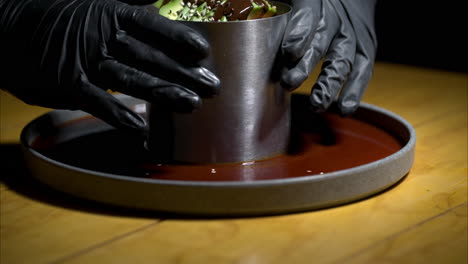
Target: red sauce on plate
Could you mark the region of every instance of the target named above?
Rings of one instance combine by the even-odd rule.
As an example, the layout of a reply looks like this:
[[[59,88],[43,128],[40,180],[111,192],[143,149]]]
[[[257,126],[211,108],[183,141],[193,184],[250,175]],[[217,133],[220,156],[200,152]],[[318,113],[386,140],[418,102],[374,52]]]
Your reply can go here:
[[[386,131],[373,125],[354,118],[343,118],[336,114],[328,113],[315,116],[304,121],[297,118],[293,118],[293,128],[290,153],[264,160],[225,164],[205,164],[201,165],[193,164],[168,163],[164,164],[154,160],[151,155],[144,147],[141,139],[131,138],[116,130],[112,130],[78,137],[56,145],[50,139],[38,137],[31,147],[36,149],[45,156],[66,164],[95,171],[137,177],[170,180],[193,181],[250,181],[298,177],[322,174],[350,168],[366,164],[386,157],[396,152],[402,148],[402,142]],[[89,122],[91,126],[96,118],[91,117],[67,123],[70,127],[79,122]]]

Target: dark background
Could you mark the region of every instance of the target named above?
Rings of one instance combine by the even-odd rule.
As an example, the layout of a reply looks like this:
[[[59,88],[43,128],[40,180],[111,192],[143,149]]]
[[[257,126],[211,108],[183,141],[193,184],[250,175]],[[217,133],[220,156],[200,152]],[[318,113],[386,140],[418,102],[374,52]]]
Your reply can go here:
[[[376,26],[378,41],[377,60],[390,62],[407,64],[460,72],[468,72],[467,61],[467,51],[468,45],[467,38],[468,11],[464,0],[456,1],[444,1],[384,0],[378,0],[376,14]]]

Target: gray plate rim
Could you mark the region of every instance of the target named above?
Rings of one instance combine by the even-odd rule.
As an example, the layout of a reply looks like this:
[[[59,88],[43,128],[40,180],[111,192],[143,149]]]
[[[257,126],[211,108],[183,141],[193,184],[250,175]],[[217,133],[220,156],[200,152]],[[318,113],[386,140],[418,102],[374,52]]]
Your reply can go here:
[[[21,142],[27,163],[31,170],[31,174],[40,181],[59,191],[95,201],[121,206],[192,215],[258,215],[294,212],[333,206],[358,200],[386,189],[401,180],[410,170],[413,164],[416,139],[416,132],[409,122],[389,110],[367,103],[361,103],[360,107],[373,117],[386,117],[385,123],[397,124],[406,144],[398,151],[382,159],[363,165],[328,173],[288,178],[239,182],[233,181],[188,181],[139,178],[84,169],[54,160],[36,151],[28,144],[31,140],[27,135],[34,124],[50,114],[61,120],[68,121],[90,115],[80,111],[53,110],[33,120],[22,129]],[[145,102],[128,96],[118,95],[119,99],[130,107]],[[69,179],[61,174],[63,174],[81,182],[70,185]],[[97,180],[101,185],[95,185]],[[396,130],[390,133],[397,134]],[[111,193],[110,197],[104,196]]]

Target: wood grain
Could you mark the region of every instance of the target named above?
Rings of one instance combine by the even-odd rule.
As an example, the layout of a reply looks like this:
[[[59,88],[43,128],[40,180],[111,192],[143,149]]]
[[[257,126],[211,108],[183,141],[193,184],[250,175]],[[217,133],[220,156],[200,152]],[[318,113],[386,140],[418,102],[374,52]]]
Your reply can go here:
[[[79,202],[59,194],[47,194],[47,188],[22,183],[42,195],[35,195],[18,187],[21,183],[11,184],[10,177],[29,178],[16,172],[1,177],[6,180],[0,186],[1,207],[0,212],[0,263],[7,263],[467,263],[468,244],[467,239],[467,175],[468,171],[467,156],[468,112],[467,107],[468,75],[401,65],[378,63],[371,83],[363,100],[394,112],[406,119],[415,127],[417,135],[416,158],[413,168],[403,181],[386,191],[372,197],[350,204],[322,210],[286,215],[250,218],[218,219],[176,219],[158,215],[140,215],[112,209],[94,209],[92,204]],[[47,110],[28,106],[1,92],[1,143],[11,145],[18,144],[18,136],[24,124]],[[297,92],[308,93],[317,75],[316,71]]]
[[[1,251],[0,263],[49,263],[78,251],[82,251],[90,247],[101,244],[116,237],[156,224],[157,220],[110,216],[105,214],[91,213],[84,211],[73,210],[36,201],[20,195],[11,190],[2,190],[0,194],[1,205],[0,214],[1,227],[0,231],[1,243],[0,247]]]

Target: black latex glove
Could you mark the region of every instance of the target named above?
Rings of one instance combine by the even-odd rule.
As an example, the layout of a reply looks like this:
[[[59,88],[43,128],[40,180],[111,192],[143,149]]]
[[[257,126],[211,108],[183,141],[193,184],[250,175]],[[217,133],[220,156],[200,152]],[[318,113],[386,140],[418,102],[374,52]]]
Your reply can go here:
[[[342,114],[348,115],[354,112],[358,107],[363,94],[366,89],[372,75],[377,43],[374,25],[374,15],[376,0],[293,0],[289,2],[295,8],[288,26],[281,49],[285,59],[285,64],[281,78],[281,85],[292,91],[303,83],[320,60],[324,59],[322,69],[319,77],[312,89],[310,100],[312,105],[319,111],[326,110],[335,100]]]
[[[126,107],[105,90],[117,91],[155,103],[174,111],[187,112],[200,106],[201,102],[200,96],[210,96],[217,93],[220,83],[216,76],[204,68],[197,66],[196,62],[209,54],[209,44],[198,33],[185,26],[157,15],[148,13],[142,7],[132,6],[127,4],[147,4],[155,1],[137,0],[133,1],[101,0],[0,0],[0,52],[1,60],[0,85],[27,103],[46,107],[64,109],[79,109],[89,112],[116,127],[134,131],[144,132],[146,128],[145,120]]]

